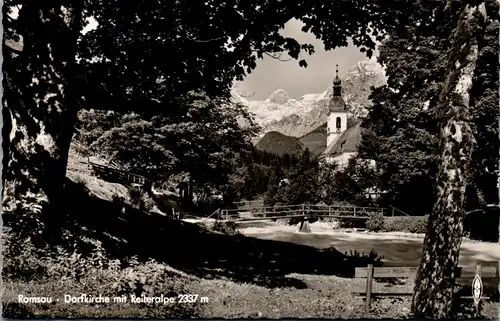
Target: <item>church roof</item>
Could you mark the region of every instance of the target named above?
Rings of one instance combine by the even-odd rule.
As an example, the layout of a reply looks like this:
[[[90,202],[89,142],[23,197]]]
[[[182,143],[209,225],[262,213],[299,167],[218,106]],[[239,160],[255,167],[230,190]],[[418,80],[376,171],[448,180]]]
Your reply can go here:
[[[323,154],[329,156],[337,156],[346,153],[356,152],[359,144],[361,140],[361,122],[358,120],[353,123],[339,138],[335,143],[327,147]]]
[[[345,112],[347,111],[346,108],[344,100],[343,101],[342,97],[337,96],[333,96],[329,103],[329,109],[328,107],[329,112]]]

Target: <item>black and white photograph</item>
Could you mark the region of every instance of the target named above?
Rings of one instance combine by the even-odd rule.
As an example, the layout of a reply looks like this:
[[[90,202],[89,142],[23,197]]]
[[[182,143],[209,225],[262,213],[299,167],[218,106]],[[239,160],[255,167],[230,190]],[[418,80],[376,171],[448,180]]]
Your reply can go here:
[[[48,0],[44,1],[4,0],[2,8],[2,157],[1,315],[5,319],[121,319],[430,319],[499,320],[500,207],[499,0],[202,0]]]

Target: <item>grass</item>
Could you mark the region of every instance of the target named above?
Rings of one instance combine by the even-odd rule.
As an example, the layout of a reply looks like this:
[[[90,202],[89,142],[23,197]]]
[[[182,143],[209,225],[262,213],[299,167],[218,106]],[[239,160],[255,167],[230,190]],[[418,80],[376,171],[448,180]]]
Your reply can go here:
[[[60,249],[55,253],[45,253],[42,259],[33,261],[36,250],[27,243],[24,244],[24,255],[6,255],[6,267],[25,261],[33,268],[36,264],[44,270],[38,276],[24,279],[16,277],[7,278],[4,283],[4,316],[26,318],[44,317],[107,318],[129,317],[136,318],[170,318],[193,317],[244,318],[267,317],[273,318],[284,317],[336,317],[340,315],[353,317],[362,316],[362,303],[360,299],[353,301],[349,290],[363,287],[362,280],[353,280],[335,276],[292,273],[281,276],[288,280],[287,284],[266,284],[254,281],[244,282],[236,281],[231,276],[212,278],[194,276],[153,260],[141,262],[135,257],[128,260],[113,260],[108,258],[101,244],[94,242],[95,248],[91,255],[86,257]],[[208,298],[208,302],[192,304],[136,304],[132,303],[82,304],[67,304],[63,302],[64,294],[76,296],[84,294],[110,297],[137,295],[156,296],[161,295],[175,297],[179,294],[196,294]],[[16,299],[19,294],[26,296],[42,296],[61,300],[52,304],[18,304]],[[335,259],[340,254],[333,248],[321,252]],[[360,260],[359,264],[364,264],[365,257],[356,252],[354,257]],[[6,238],[7,246],[11,240]]]
[[[355,267],[364,267],[369,263],[381,265],[380,257],[374,253],[366,255],[344,249],[346,253],[340,253],[338,243],[333,248],[331,241],[320,249],[311,244],[302,244],[296,241],[255,238],[243,235],[232,225],[203,226],[172,220],[167,217],[146,213],[131,207],[124,214],[110,201],[121,188],[109,193],[107,183],[79,172],[83,177],[75,180],[74,171],[67,176],[73,179],[71,193],[67,198],[69,221],[65,226],[67,242],[53,249],[36,250],[30,243],[3,237],[3,316],[13,318],[184,318],[188,317],[213,318],[402,318],[409,314],[409,298],[375,300],[369,313],[365,313],[363,299],[352,295],[353,291],[361,291],[366,287],[363,279],[353,279]],[[207,303],[167,304],[108,303],[104,304],[63,303],[65,293],[76,296],[82,293],[112,297],[137,295],[176,297],[180,294],[197,294],[208,299]],[[16,297],[20,294],[27,296],[50,296],[61,300],[52,304],[19,304]],[[387,291],[388,284],[375,281],[374,291]],[[396,286],[411,292],[411,283]],[[305,242],[306,235],[295,234],[296,238]]]
[[[405,318],[409,316],[410,302],[409,297],[374,299],[369,313],[364,312],[364,298],[352,296],[353,291],[361,292],[365,287],[365,280],[331,276],[293,273],[285,276],[303,284],[300,288],[289,286],[271,288],[250,283],[237,282],[226,279],[208,279],[190,276],[154,263],[146,263],[129,270],[125,269],[117,274],[116,270],[110,271],[106,269],[96,270],[77,282],[71,279],[62,281],[52,279],[27,282],[5,282],[4,295],[4,316],[25,318],[31,317],[118,318],[181,318],[185,317],[218,318],[281,318],[285,317],[296,318]],[[130,280],[130,275],[134,275],[137,279],[163,274],[162,280],[154,283],[154,288],[146,290],[146,294],[172,296],[182,293],[198,294],[208,298],[208,302],[192,304],[146,304],[124,303],[94,304],[96,305],[58,303],[50,305],[22,305],[14,303],[16,294],[21,293],[27,296],[49,296],[62,298],[66,294],[78,295],[82,293],[114,297],[132,289],[119,291],[112,281],[119,275],[122,284],[126,286]],[[398,285],[391,285],[381,282],[374,282],[373,292],[396,291],[411,292],[413,284],[409,282]],[[491,318],[495,318],[496,304],[485,304],[484,310]]]

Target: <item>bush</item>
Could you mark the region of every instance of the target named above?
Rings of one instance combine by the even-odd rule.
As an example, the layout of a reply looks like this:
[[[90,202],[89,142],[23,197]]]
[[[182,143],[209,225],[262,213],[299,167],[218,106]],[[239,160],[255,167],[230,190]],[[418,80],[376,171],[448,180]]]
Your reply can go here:
[[[370,231],[374,232],[378,232],[382,230],[383,228],[385,219],[383,215],[379,213],[375,213],[370,216],[366,223],[366,228]]]
[[[372,249],[368,254],[363,253],[355,250],[354,251],[350,250],[349,253],[345,252],[345,254],[353,264],[354,266],[365,267],[369,264],[371,264],[375,267],[381,267],[383,264],[383,256],[381,256]]]
[[[366,219],[358,218],[354,219],[340,219],[338,220],[339,224],[339,228],[344,229],[352,229],[350,228],[362,229],[366,228],[367,221]]]
[[[140,317],[166,317],[177,318],[192,317],[198,314],[198,306],[194,304],[176,304],[172,305],[156,304],[116,303],[102,305],[97,309],[89,304],[66,304],[60,303],[32,305],[20,305],[14,302],[17,295],[21,293],[27,296],[40,296],[61,297],[65,294],[74,293],[97,293],[108,297],[136,295],[155,296],[162,294],[168,297],[175,297],[179,294],[191,293],[187,287],[188,279],[164,265],[153,260],[141,263],[136,257],[117,259],[110,259],[98,241],[89,240],[94,244],[94,251],[86,256],[76,252],[71,253],[61,247],[50,249],[38,250],[27,242],[12,242],[12,237],[4,234],[3,241],[4,268],[3,275],[5,285],[3,315],[9,317],[25,318],[30,317],[46,318],[75,317],[108,318],[129,317],[133,315]],[[13,244],[27,246],[22,248],[21,255],[17,255],[16,246],[12,248]],[[22,275],[32,272],[29,278],[22,278]]]
[[[140,188],[133,186],[132,186],[128,188],[128,189],[131,205],[137,209],[138,209],[142,210],[145,206],[145,199],[144,201],[145,196],[143,192],[142,192]]]
[[[27,281],[46,276],[47,268],[43,261],[39,259],[43,252],[39,249],[37,249],[29,239],[22,239],[14,238],[12,234],[4,230],[2,237],[2,250],[3,262],[2,277],[5,279]]]
[[[393,217],[385,218],[382,230],[384,232],[395,232],[416,233],[425,234],[427,231],[427,226],[428,216],[409,216],[407,217]]]
[[[486,242],[498,242],[499,220],[499,213],[498,209],[495,209],[482,212],[477,212],[466,215],[464,222],[464,233],[469,235],[470,239]]]
[[[212,230],[223,233],[229,235],[239,235],[240,233],[237,228],[237,226],[235,222],[226,222],[217,220],[213,223],[212,228]]]

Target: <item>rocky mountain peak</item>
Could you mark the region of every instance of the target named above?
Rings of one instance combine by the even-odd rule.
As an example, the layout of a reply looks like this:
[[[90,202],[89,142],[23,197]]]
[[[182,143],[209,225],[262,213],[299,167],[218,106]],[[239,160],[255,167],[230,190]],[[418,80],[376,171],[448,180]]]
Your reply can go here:
[[[266,102],[277,104],[283,104],[287,103],[290,99],[290,98],[287,93],[284,89],[278,89],[272,93],[268,99],[266,99]]]
[[[249,101],[242,97],[237,98],[244,103],[255,116],[255,120],[262,127],[261,138],[266,132],[275,131],[290,136],[301,137],[307,134],[326,123],[327,119],[329,102],[334,93],[331,84],[323,93],[307,94],[296,100],[289,97],[285,90],[279,89],[272,93],[269,98],[263,101]],[[386,84],[385,69],[373,58],[361,61],[356,64],[344,75],[339,75],[342,81],[342,94],[349,116],[355,118],[366,113],[366,108],[372,104],[369,98],[371,86],[378,87]]]

